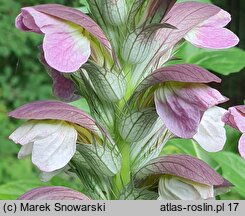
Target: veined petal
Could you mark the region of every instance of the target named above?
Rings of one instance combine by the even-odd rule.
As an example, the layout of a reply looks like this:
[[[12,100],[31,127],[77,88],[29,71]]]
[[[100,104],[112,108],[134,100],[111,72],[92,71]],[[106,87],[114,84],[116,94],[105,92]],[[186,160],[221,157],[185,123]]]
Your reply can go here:
[[[185,138],[192,138],[196,134],[197,130],[199,124],[203,114],[208,108],[218,104],[227,100],[218,91],[203,84],[181,83],[169,82],[164,85],[165,86],[160,88],[155,91],[155,99],[156,109],[158,114],[166,126],[171,132],[180,137]]]
[[[96,121],[90,117],[90,116],[81,110],[75,107],[62,102],[56,101],[37,101],[22,106],[13,111],[9,113],[9,116],[19,119],[26,119],[30,120],[34,119],[39,120],[48,119],[52,119],[70,122],[76,124],[80,125],[80,126],[92,131],[96,131],[97,130]]]
[[[239,42],[239,38],[231,31],[225,28],[211,27],[197,27],[192,30],[186,34],[185,39],[194,45],[201,48],[219,49],[223,49],[230,48],[236,46]]]
[[[224,114],[226,111],[225,109],[218,107],[212,107],[207,110],[204,114],[200,124],[198,128],[197,132],[193,138],[199,143],[202,148],[209,152],[216,152],[222,150],[225,144],[226,140],[226,131],[224,127],[224,123],[221,119]]]
[[[159,88],[155,93],[155,103],[157,112],[160,117],[166,126],[171,132],[180,137],[184,138],[188,138],[192,137],[196,133],[196,129],[198,126],[202,113],[191,104],[190,104],[178,97],[174,96],[174,92],[170,89],[166,88]]]
[[[47,136],[42,139],[38,139],[34,141],[32,156],[32,162],[41,170],[47,172],[51,172],[55,170],[59,169],[65,166],[70,160],[75,153],[76,147],[77,133],[74,127],[68,124],[69,123],[62,122],[62,124],[54,126],[58,127],[56,133],[52,134],[52,136]]]
[[[242,134],[242,135],[239,141],[239,146],[238,147],[240,155],[245,159],[245,134]]]

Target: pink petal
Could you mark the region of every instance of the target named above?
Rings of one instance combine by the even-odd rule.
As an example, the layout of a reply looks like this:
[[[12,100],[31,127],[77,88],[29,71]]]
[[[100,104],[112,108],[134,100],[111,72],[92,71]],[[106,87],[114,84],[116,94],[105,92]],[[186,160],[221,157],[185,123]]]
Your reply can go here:
[[[222,119],[226,124],[242,132],[243,134],[245,131],[245,105],[241,106],[237,106],[229,108],[227,112],[224,115]]]
[[[239,43],[239,39],[234,33],[229,30],[225,28],[207,27],[197,27],[188,33],[185,37],[185,39],[194,45],[201,48],[219,49],[223,49],[230,48],[235,46]]]
[[[160,117],[166,126],[171,132],[180,137],[185,138],[192,138],[196,134],[199,124],[204,113],[208,108],[218,104],[227,100],[218,91],[203,84],[197,84],[179,83],[169,82],[164,85],[164,87],[158,89],[155,93],[155,103],[157,112]]]
[[[245,134],[243,134],[240,139],[239,141],[239,145],[238,148],[241,156],[245,159]]]
[[[59,32],[50,34],[46,34],[44,38],[43,45],[44,55],[47,62],[50,66],[59,71],[64,72],[74,72],[78,70],[84,63],[86,63],[91,53],[89,40],[81,35],[79,35],[79,32],[75,32],[72,34],[65,31],[61,33]]]
[[[227,25],[231,20],[231,15],[227,12],[221,9],[220,9],[219,13],[216,14],[205,21],[199,26],[214,27],[223,27]]]

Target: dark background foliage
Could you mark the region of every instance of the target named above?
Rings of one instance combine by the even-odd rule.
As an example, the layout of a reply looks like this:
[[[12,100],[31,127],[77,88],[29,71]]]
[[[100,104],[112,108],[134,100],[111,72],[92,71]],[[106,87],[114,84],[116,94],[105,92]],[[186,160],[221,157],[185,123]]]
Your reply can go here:
[[[30,33],[24,33],[14,28],[14,21],[21,7],[38,4],[47,3],[51,3],[50,0],[0,0],[0,199],[15,199],[20,194],[31,188],[43,185],[38,178],[39,173],[30,162],[31,159],[17,160],[16,157],[19,147],[8,140],[8,136],[20,123],[20,121],[16,121],[7,117],[8,112],[17,107],[28,102],[44,99],[52,99],[52,87],[50,78],[47,74],[42,66],[37,60],[38,52],[38,46],[41,44],[42,36]],[[231,13],[233,18],[232,22],[229,26],[241,39],[240,47],[245,49],[245,32],[244,27],[245,17],[245,1],[240,0],[214,0],[213,2]],[[232,100],[225,106],[230,106],[238,104],[243,104],[244,98],[244,94],[245,72],[232,74],[228,76],[222,76],[223,80],[222,85],[218,87],[222,93]],[[77,189],[81,189],[78,183],[73,178],[67,181],[67,176],[62,175],[54,178],[48,185],[66,185]],[[81,7],[82,0],[53,0],[52,3],[58,3],[70,6]],[[242,197],[235,192],[225,198],[237,199]],[[233,141],[240,135],[232,132],[232,136]]]

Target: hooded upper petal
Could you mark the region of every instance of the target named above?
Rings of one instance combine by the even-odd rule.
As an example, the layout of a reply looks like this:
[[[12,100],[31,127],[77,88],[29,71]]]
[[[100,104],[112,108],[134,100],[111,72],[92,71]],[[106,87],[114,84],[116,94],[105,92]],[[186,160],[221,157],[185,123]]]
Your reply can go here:
[[[89,200],[89,198],[79,192],[65,187],[55,186],[45,186],[47,187],[42,187],[33,189],[27,192],[19,197],[18,200]]]
[[[161,87],[155,91],[155,103],[157,112],[160,117],[166,126],[171,132],[180,137],[185,138],[192,138],[196,134],[198,126],[205,111],[209,108],[223,102],[227,99],[221,95],[218,91],[208,86],[203,84],[183,83],[171,82],[167,82]]]
[[[218,107],[214,107],[210,108],[205,112],[199,125],[196,133],[193,138],[197,141],[202,148],[209,152],[216,152],[222,150],[225,144],[226,140],[226,131],[224,127],[224,123],[221,119],[224,114],[226,111],[225,109]]]
[[[97,129],[95,120],[93,119],[87,114],[81,110],[75,107],[62,102],[56,101],[38,101],[27,104],[26,104],[9,113],[9,116],[14,118],[21,119],[26,119],[30,120],[34,119],[36,120],[51,119],[65,121],[73,123],[78,125],[91,131],[96,131]]]

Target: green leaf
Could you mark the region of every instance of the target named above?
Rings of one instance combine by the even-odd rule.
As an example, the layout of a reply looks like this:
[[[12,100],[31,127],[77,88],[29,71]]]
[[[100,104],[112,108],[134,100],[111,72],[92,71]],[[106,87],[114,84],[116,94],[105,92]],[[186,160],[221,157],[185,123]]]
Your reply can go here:
[[[3,200],[11,200],[16,199],[21,195],[31,189],[42,186],[46,186],[50,185],[50,184],[39,182],[41,181],[35,181],[23,180],[19,180],[21,181],[16,181],[1,185],[0,188],[0,199]]]
[[[218,152],[220,153],[216,153],[213,158],[221,165],[222,169],[222,176],[232,183],[233,184],[234,184],[236,190],[240,195],[245,196],[245,189],[244,185],[245,179],[245,160],[243,159],[239,156],[233,153],[229,152]]]
[[[245,66],[245,51],[239,48],[233,48],[222,50],[218,50],[202,49],[195,47],[189,43],[185,43],[177,52],[176,56],[174,56],[181,60],[175,61],[169,64],[176,63],[188,63],[195,64],[223,75],[228,75],[232,73],[236,73],[241,71]]]

